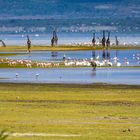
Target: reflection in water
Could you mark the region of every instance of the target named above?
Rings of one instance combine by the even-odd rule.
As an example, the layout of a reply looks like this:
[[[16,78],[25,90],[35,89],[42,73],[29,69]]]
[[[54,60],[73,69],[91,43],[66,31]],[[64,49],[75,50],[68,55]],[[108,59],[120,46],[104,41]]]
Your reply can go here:
[[[118,50],[116,50],[116,56],[118,59]]]
[[[33,82],[42,83],[86,83],[84,84],[93,83],[104,83],[123,84],[136,84],[140,85],[140,69],[130,68],[132,69],[126,68],[97,68],[96,72],[91,69],[93,68],[68,68],[70,69],[64,68],[59,68],[47,69],[42,69],[38,68],[40,69],[9,69],[0,69],[0,82],[14,82],[19,83],[17,82],[30,83],[35,83]],[[16,72],[19,77],[17,78],[15,77]]]
[[[102,52],[102,58],[104,61],[106,57],[106,53],[104,49]]]
[[[92,70],[92,75],[91,73],[92,77],[96,77],[96,70]]]
[[[28,53],[28,59],[31,59],[31,53]]]
[[[58,52],[54,52],[56,51],[52,52],[51,51],[51,55],[53,58],[58,56]]]
[[[92,58],[95,59],[96,58],[96,54],[95,51],[96,50],[92,51]]]
[[[108,48],[107,53],[107,58],[106,59],[110,61],[110,50]]]
[[[79,60],[85,59],[90,61],[91,56],[92,57],[95,58],[101,62],[102,59],[106,59],[106,57],[110,57],[110,61],[113,63],[114,62],[114,58],[116,57],[118,58],[120,63],[123,64],[124,64],[124,58],[127,58],[130,63],[129,65],[132,66],[139,66],[140,64],[140,51],[138,50],[129,50],[123,51],[119,50],[108,50],[108,53],[107,55],[106,52],[107,50],[103,49],[105,50],[82,51],[67,51],[65,52],[66,56],[66,59],[69,58],[72,60],[74,59]],[[22,53],[24,54],[23,56],[21,51],[21,55],[9,56],[0,56],[0,60],[2,58],[7,58],[15,60],[24,60],[41,61],[39,62],[43,61],[43,62],[47,60],[47,61],[56,62],[62,62],[63,60],[64,52],[60,51],[56,52],[57,51],[50,52],[52,51],[43,51],[45,52],[39,51],[37,51],[33,52],[33,50],[30,57],[28,54]],[[3,54],[3,52],[0,53]]]

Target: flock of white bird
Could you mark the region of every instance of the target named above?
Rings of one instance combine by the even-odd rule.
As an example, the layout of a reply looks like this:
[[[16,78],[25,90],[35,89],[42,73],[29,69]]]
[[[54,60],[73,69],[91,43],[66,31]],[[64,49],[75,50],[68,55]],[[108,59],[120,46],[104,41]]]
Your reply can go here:
[[[75,60],[65,60],[64,65],[67,66],[91,66],[91,62],[94,61],[95,62],[97,66],[101,67],[102,66],[118,66],[119,67],[123,64],[119,62],[119,58],[118,57],[114,57],[113,60],[113,62],[112,62],[108,59],[106,59],[100,60],[100,58],[98,55],[95,60],[93,58],[89,59],[83,59],[79,60],[73,59]],[[129,62],[127,58],[124,58],[124,64],[122,65],[128,66],[129,64]]]
[[[91,62],[93,61],[95,62],[97,66],[101,67],[102,66],[117,66],[119,67],[123,64],[119,62],[119,58],[118,57],[114,57],[112,62],[108,59],[106,59],[100,60],[100,57],[98,56],[97,55],[96,59],[90,58],[92,59],[66,59],[65,61],[61,62],[36,62],[29,60],[14,60],[6,58],[4,59],[0,59],[0,63],[4,63],[9,65],[7,66],[23,66],[29,68],[36,67],[40,68],[44,68],[59,67],[60,65],[63,66],[67,66],[65,67],[72,66],[89,66],[87,67],[91,66]],[[129,62],[127,58],[124,58],[124,62],[123,65],[128,66],[129,64]],[[136,57],[136,59],[139,59],[140,57]]]
[[[0,62],[3,63],[8,64],[8,66],[23,66],[29,68],[36,67],[40,68],[38,67],[42,68],[57,67],[59,67],[60,63],[48,62],[36,62],[29,60],[14,60],[6,58],[4,59],[0,59]]]
[[[42,68],[49,68],[53,67],[66,66],[66,67],[71,66],[91,66],[91,62],[93,61],[95,62],[97,66],[101,67],[102,66],[117,66],[119,67],[123,65],[124,66],[128,66],[130,63],[128,59],[128,58],[125,57],[122,63],[120,62],[118,57],[114,57],[111,61],[108,59],[100,59],[100,58],[99,54],[95,59],[91,58],[91,59],[84,58],[86,59],[66,59],[62,62],[36,62],[29,60],[14,60],[6,58],[2,58],[0,59],[0,63],[4,63],[9,65],[10,66],[23,66],[29,68],[35,67]],[[133,59],[137,61],[135,62],[140,62],[140,54],[133,54]]]
[[[28,68],[32,68],[33,66],[36,67],[40,68],[44,68],[59,67],[60,65],[68,67],[69,66],[89,66],[87,67],[91,66],[91,62],[93,62],[94,61],[98,67],[105,66],[115,66],[119,67],[123,65],[128,66],[130,64],[128,59],[125,56],[123,64],[121,63],[120,62],[118,57],[113,57],[115,58],[111,59],[113,61],[111,61],[107,59],[103,59],[101,60],[99,55],[95,58],[97,59],[90,58],[92,59],[69,59],[71,58],[64,60],[65,61],[58,63],[60,62],[36,62],[29,60],[14,60],[6,58],[2,58],[0,59],[0,63],[4,64],[8,64],[10,66],[24,66]],[[140,54],[133,54],[133,60],[136,60],[136,62],[140,62]],[[34,75],[37,81],[40,74],[38,73]],[[18,75],[20,74],[16,73],[16,79],[20,76]]]

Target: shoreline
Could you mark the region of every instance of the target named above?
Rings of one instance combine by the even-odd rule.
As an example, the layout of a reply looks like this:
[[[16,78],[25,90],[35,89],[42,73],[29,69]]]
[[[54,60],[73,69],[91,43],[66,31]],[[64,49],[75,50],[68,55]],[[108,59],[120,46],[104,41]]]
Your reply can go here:
[[[59,87],[63,88],[62,87],[70,88],[68,87],[79,88],[90,88],[94,87],[101,88],[99,87],[106,88],[111,88],[109,87],[116,88],[130,88],[135,87],[136,89],[140,89],[140,86],[139,85],[127,84],[119,84],[103,83],[91,83],[85,84],[73,83],[75,84],[71,83],[64,83],[66,84],[62,83],[28,83],[20,82],[22,83],[8,82],[0,82],[0,87],[6,85],[13,86],[11,85],[22,86],[45,86],[47,85],[49,87],[55,87],[55,88]]]
[[[99,82],[95,83],[59,83],[51,82],[53,83],[49,82],[48,83],[46,82],[41,82],[43,83],[39,82],[23,82],[17,81],[19,82],[13,81],[14,82],[8,81],[2,81],[2,82],[0,81],[0,84],[11,85],[15,85],[19,84],[20,86],[24,85],[28,86],[26,85],[30,86],[28,85],[33,86],[49,86],[56,87],[56,85],[59,86],[70,87],[68,86],[74,87],[72,86],[76,87],[77,85],[77,87],[81,86],[83,88],[87,87],[85,86],[90,86],[91,88],[98,87],[103,87],[101,88],[110,87],[118,87],[122,88],[125,87],[127,88],[132,87],[136,87],[137,89],[137,86],[139,90],[140,89],[140,85],[138,84],[132,84],[124,83],[126,84],[112,83],[97,83]],[[8,79],[4,79],[2,80],[7,80]],[[1,80],[3,79],[0,79]]]
[[[103,50],[103,47],[101,46],[95,46],[97,47],[91,46],[83,46],[75,45],[77,46],[67,45],[62,45],[54,47],[48,46],[34,45],[36,46],[32,46],[31,49],[31,51],[84,51],[93,50],[91,51],[96,50]],[[27,46],[14,46],[10,45],[12,46],[0,47],[0,52],[20,52],[18,51],[23,52],[27,52]],[[112,50],[140,50],[140,46],[110,46],[109,49]],[[106,47],[105,49],[107,49]]]

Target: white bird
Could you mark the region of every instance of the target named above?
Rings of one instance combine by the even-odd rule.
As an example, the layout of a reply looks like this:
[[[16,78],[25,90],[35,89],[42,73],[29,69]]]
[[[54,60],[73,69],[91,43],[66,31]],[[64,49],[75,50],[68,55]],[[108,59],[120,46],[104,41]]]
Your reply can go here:
[[[121,65],[121,63],[119,62],[117,62],[117,67],[120,67]]]
[[[127,58],[125,56],[124,61],[125,65],[129,65],[129,62]]]
[[[96,58],[96,60],[99,60],[100,58],[99,54]]]

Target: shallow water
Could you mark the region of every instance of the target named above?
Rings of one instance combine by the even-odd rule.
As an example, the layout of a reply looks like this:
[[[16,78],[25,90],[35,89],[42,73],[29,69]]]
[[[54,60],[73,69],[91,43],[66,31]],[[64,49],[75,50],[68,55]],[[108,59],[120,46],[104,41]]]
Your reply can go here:
[[[6,79],[1,79],[0,82],[7,82],[26,83],[73,83],[82,84],[101,83],[122,84],[129,84],[136,85],[140,85],[140,69],[129,68],[97,68],[96,72],[91,69],[93,68],[56,68],[54,69],[0,69],[0,78],[8,78]],[[36,75],[37,73],[38,75],[38,76]],[[17,74],[18,76],[15,75]]]
[[[92,37],[92,33],[81,32],[77,33],[71,32],[63,33],[65,32],[61,32],[59,33],[58,34],[59,40],[59,44],[87,44],[91,43]],[[118,33],[111,33],[111,38],[110,36],[111,43],[115,43],[115,37],[117,34],[120,44],[125,45],[125,44],[134,45],[140,45],[140,34]],[[2,34],[0,37],[7,45],[26,45],[27,37],[26,39],[26,34]],[[50,45],[51,43],[52,33],[47,33],[49,34],[29,34],[30,38],[32,42],[32,45]],[[97,37],[102,38],[102,33],[96,33],[96,42],[98,43],[99,41]]]
[[[47,51],[35,51],[37,52],[32,52],[30,56],[29,54],[24,55],[10,56],[7,58],[14,59],[27,59],[35,61],[60,61],[64,60],[62,59],[65,53],[66,58],[73,59],[85,59],[85,58],[89,59],[93,57],[93,51],[64,51],[66,52],[62,51],[55,52]],[[119,59],[119,62],[121,62],[123,66],[124,64],[125,66],[124,62],[124,58],[127,58],[130,64],[130,66],[140,66],[140,50],[127,50],[123,51],[119,50],[120,51],[111,50],[110,53],[111,62],[115,61],[113,59],[116,55]],[[95,51],[96,57],[99,56],[100,58],[100,62],[102,59],[102,53],[104,52],[100,51]]]

